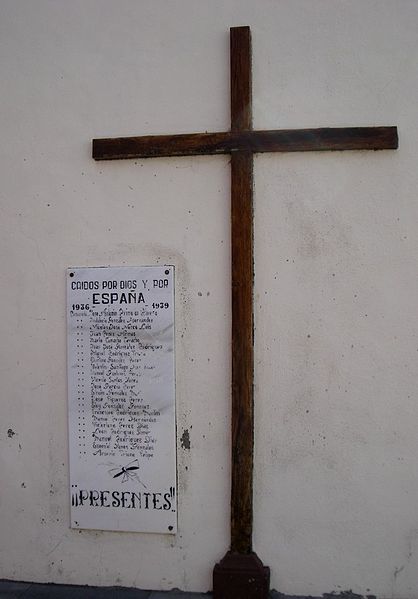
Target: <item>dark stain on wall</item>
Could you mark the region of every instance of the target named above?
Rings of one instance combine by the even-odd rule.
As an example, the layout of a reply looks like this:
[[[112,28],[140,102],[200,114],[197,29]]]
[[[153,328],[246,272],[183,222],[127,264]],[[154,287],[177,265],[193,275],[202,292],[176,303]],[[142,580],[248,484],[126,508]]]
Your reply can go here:
[[[190,442],[190,437],[189,430],[187,429],[185,429],[182,435],[180,440],[182,448],[185,449],[190,450],[191,445]]]

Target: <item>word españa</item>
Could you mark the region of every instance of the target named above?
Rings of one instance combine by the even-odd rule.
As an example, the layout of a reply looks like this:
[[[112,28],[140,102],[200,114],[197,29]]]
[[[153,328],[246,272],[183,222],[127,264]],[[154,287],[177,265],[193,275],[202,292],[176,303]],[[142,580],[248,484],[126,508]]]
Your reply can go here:
[[[142,292],[127,292],[129,293],[121,292],[123,293],[113,292],[109,293],[105,292],[103,293],[93,293],[92,297],[93,301],[92,300],[93,305],[102,304],[118,304],[145,303],[144,296]]]
[[[171,510],[173,497],[170,492],[164,493],[122,491],[96,490],[79,490],[72,492],[71,503],[73,507],[100,507],[107,508],[111,507],[115,508],[155,510]]]

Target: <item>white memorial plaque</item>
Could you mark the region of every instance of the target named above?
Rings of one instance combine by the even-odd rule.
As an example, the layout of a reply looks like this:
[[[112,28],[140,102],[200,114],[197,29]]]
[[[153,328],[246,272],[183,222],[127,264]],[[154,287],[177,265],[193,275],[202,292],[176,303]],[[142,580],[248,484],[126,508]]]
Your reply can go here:
[[[174,351],[174,268],[170,266],[146,267],[73,268],[68,270],[68,371],[71,513],[71,526],[75,528],[163,533],[175,533],[177,528]]]

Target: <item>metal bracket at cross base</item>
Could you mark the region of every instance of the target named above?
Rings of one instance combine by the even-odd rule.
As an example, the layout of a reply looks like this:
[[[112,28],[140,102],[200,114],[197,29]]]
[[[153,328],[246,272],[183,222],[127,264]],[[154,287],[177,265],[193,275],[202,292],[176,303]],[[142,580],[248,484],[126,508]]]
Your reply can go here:
[[[270,569],[266,565],[265,567],[254,551],[248,554],[242,554],[229,551],[219,563],[215,565],[213,573],[213,595],[214,599],[266,599],[269,593],[270,579]]]

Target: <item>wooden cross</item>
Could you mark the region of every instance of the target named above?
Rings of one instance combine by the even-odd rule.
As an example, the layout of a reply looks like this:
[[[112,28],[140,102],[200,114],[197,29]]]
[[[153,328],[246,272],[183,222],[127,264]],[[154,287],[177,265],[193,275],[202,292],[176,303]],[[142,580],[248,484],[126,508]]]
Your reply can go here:
[[[231,549],[214,570],[214,599],[251,599],[267,597],[269,585],[269,571],[252,551],[253,506],[253,447],[254,437],[253,414],[253,178],[253,154],[260,152],[280,152],[342,150],[373,150],[394,149],[398,147],[397,127],[368,127],[257,131],[252,128],[251,37],[250,27],[233,27],[230,31],[231,130],[224,132],[132,137],[93,140],[93,159],[98,160],[201,155],[206,154],[231,154],[231,234],[232,256],[232,479],[231,502]]]

